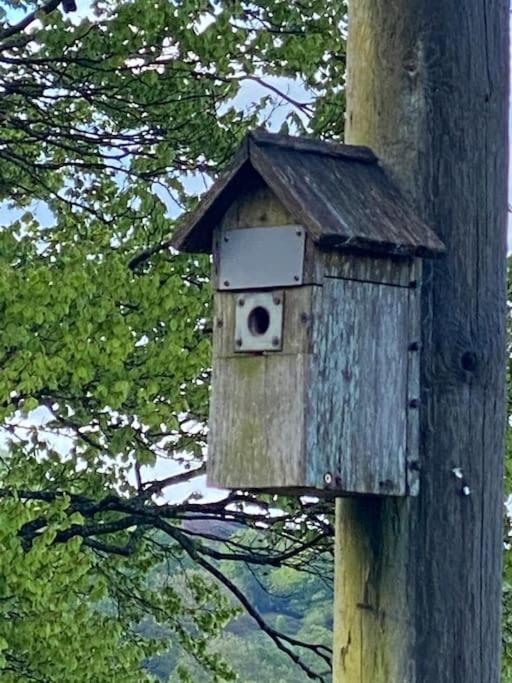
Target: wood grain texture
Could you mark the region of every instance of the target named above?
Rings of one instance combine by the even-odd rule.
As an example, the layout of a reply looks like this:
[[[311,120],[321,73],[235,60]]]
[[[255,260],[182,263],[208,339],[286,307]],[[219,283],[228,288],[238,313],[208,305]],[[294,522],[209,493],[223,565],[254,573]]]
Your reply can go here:
[[[378,160],[374,153],[368,148],[364,146],[357,146],[330,142],[326,143],[320,140],[310,138],[290,136],[260,130],[250,131],[248,136],[251,141],[262,147],[268,146],[273,147],[281,147],[301,152],[318,153],[334,157],[338,157],[372,164],[377,162]]]
[[[381,283],[405,287],[409,287],[411,282],[414,278],[414,264],[418,259],[414,258],[378,257],[367,254],[365,255],[340,251],[324,250],[316,248],[314,260],[317,272],[327,278],[332,277],[367,282]]]
[[[371,146],[425,220],[436,229],[447,246],[446,257],[425,267],[422,307],[422,344],[421,477],[419,497],[402,500],[339,500],[337,504],[337,532],[334,679],[335,683],[497,683],[500,679],[500,592],[502,537],[502,469],[504,420],[505,316],[505,236],[507,205],[508,2],[504,0],[398,0],[390,4],[375,0],[359,0],[350,4],[347,140]],[[452,474],[455,466],[463,472],[462,480]]]
[[[248,134],[229,170],[216,181],[196,210],[184,221],[184,225],[177,231],[173,245],[182,251],[211,252],[213,247],[213,231],[240,196],[253,189],[257,191],[262,179],[293,218],[293,222],[304,226],[314,241],[325,248],[362,249],[401,255],[435,255],[443,251],[443,245],[432,230],[414,211],[368,150],[363,147],[356,154],[354,148],[340,153],[340,146],[318,141],[267,134]]]
[[[406,495],[407,405],[407,384],[409,329],[409,289],[340,279],[327,279],[322,290],[321,309],[315,319],[313,331],[314,365],[312,369],[310,393],[316,403],[314,419],[308,418],[308,480],[321,483],[325,472],[332,473],[336,489],[355,493],[397,495]]]
[[[225,229],[260,227],[266,227],[280,225],[290,225],[295,223],[293,216],[282,204],[271,189],[260,178],[258,182],[242,189],[233,197],[232,202],[222,218],[220,225],[221,232]]]
[[[281,147],[259,147],[252,145],[251,150],[251,161],[254,167],[271,187],[284,205],[295,217],[297,222],[304,225],[315,242],[327,248],[345,248],[374,250],[381,253],[412,254],[435,254],[443,251],[443,245],[425,223],[418,218],[379,165],[344,160],[321,154],[301,154],[294,150]]]
[[[304,409],[307,388],[306,379],[308,355],[284,355],[279,353],[272,355],[246,355],[233,358],[216,358],[214,364],[214,373],[210,414],[210,429],[208,445],[208,485],[230,488],[252,488],[299,487],[304,485]]]

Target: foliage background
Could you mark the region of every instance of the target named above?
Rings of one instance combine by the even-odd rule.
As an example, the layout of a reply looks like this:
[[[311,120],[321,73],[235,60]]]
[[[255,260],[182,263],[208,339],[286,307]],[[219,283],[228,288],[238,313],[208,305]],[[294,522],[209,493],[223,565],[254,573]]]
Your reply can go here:
[[[239,491],[202,500],[209,374],[209,315],[208,260],[178,256],[167,248],[175,224],[228,159],[248,128],[278,120],[288,129],[339,139],[343,129],[344,11],[343,3],[265,1],[141,0],[84,3],[73,13],[73,2],[1,0],[0,5],[0,195],[3,223],[0,233],[0,406],[4,453],[0,462],[0,533],[2,540],[0,594],[0,671],[4,681],[143,681],[140,664],[171,646],[178,657],[175,680],[197,680],[199,669],[210,680],[234,680],[235,672],[211,646],[233,616],[233,600],[251,614],[267,640],[288,657],[288,666],[324,681],[330,653],[312,629],[302,638],[270,615],[265,620],[238,585],[243,575],[228,563],[278,570],[308,569],[329,576],[332,542],[331,507],[309,501],[259,499]],[[197,529],[196,523],[226,521],[252,531],[249,537],[226,537],[216,528]]]

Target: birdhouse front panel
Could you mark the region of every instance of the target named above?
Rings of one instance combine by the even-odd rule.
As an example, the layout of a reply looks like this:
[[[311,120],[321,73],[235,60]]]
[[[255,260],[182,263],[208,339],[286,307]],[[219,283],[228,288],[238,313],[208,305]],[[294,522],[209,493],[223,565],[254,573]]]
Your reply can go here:
[[[294,489],[306,487],[306,445],[307,419],[313,352],[312,322],[314,309],[319,307],[317,300],[321,293],[319,285],[269,290],[263,293],[241,292],[218,292],[215,297],[212,396],[210,411],[209,456],[209,483],[223,487],[264,488],[284,487]],[[247,336],[242,336],[239,319],[250,320],[252,315],[260,315],[264,311],[260,328],[247,325]],[[258,345],[271,325],[275,325],[275,335],[265,350]]]
[[[444,246],[407,205],[368,149],[258,133],[248,136],[228,173],[217,182],[177,237],[176,246],[189,251],[210,251],[213,255],[214,315],[212,393],[209,424],[208,483],[220,487],[340,495],[415,495],[418,491],[420,465],[418,452],[420,395],[419,381],[421,257],[441,252]]]

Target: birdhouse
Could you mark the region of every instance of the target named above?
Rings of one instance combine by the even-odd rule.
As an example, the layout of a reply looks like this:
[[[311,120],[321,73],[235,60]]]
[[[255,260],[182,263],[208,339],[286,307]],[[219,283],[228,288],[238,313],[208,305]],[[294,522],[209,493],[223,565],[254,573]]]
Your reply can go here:
[[[443,252],[443,244],[411,209],[369,149],[256,132],[248,134],[227,172],[220,177],[177,234],[174,243],[180,251],[212,253],[214,294],[213,373],[209,424],[208,483],[215,486],[288,492],[331,492],[337,495],[414,495],[418,492],[420,387],[419,378],[421,259]]]

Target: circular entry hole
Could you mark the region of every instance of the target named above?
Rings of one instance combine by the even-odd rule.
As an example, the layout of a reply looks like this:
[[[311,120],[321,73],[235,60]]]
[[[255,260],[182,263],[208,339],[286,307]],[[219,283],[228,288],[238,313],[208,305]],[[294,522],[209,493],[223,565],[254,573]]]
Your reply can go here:
[[[249,330],[253,336],[260,336],[265,334],[268,330],[270,323],[270,315],[267,309],[262,306],[257,306],[250,311],[248,318],[248,326]]]

